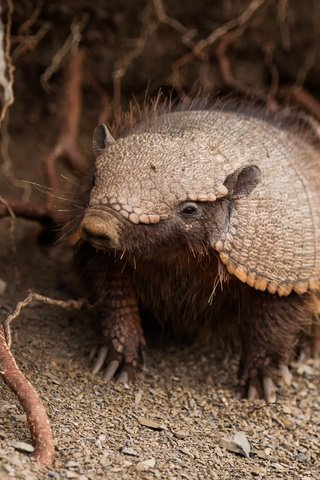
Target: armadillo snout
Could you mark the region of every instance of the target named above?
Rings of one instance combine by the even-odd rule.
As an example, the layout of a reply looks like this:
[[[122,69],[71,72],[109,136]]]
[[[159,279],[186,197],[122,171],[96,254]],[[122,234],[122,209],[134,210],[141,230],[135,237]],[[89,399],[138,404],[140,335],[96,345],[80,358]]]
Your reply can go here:
[[[83,238],[93,245],[95,247],[99,249],[113,249],[118,247],[119,236],[116,227],[113,223],[111,218],[103,218],[99,216],[89,214],[84,217],[80,226],[81,231]]]

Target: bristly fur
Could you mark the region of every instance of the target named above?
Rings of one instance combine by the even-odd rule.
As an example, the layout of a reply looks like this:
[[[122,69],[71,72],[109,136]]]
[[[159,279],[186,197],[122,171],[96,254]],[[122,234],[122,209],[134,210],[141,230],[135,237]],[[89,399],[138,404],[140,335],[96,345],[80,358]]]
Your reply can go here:
[[[256,99],[249,97],[237,97],[232,94],[225,96],[211,99],[209,96],[204,96],[200,93],[195,94],[190,98],[182,99],[174,99],[170,97],[164,97],[161,90],[157,95],[149,99],[147,97],[142,105],[134,100],[130,103],[127,111],[119,111],[110,125],[110,129],[115,139],[124,137],[131,133],[143,131],[145,126],[156,121],[158,116],[178,111],[205,110],[214,110],[228,112],[237,112],[240,114],[260,119],[273,125],[281,129],[292,132],[315,146],[320,147],[320,137],[317,123],[303,112],[291,106],[287,106],[277,110],[269,110]]]

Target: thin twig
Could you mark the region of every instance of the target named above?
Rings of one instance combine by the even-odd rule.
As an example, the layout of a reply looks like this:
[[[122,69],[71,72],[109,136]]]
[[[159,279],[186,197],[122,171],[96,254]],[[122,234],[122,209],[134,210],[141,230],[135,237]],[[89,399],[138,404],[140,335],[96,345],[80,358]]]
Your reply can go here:
[[[88,18],[85,14],[82,19],[73,22],[70,29],[71,29],[70,35],[67,38],[64,43],[58,51],[54,55],[51,63],[40,77],[41,82],[43,86],[46,90],[50,90],[49,80],[51,79],[52,75],[60,69],[62,63],[66,56],[73,53],[77,51],[82,37],[82,31],[88,20]]]
[[[140,36],[135,41],[136,46],[115,62],[114,68],[112,73],[113,87],[113,105],[114,115],[117,116],[121,110],[122,80],[128,70],[133,64],[136,59],[139,58],[147,46],[147,41],[156,30],[158,27],[158,23],[150,18],[150,10],[148,5],[142,13],[142,17],[146,17],[146,21],[142,22],[141,32]]]
[[[59,300],[39,294],[34,292],[30,292],[26,298],[18,303],[13,313],[9,315],[3,323],[5,333],[8,346],[11,348],[12,339],[11,338],[11,328],[10,328],[12,321],[20,315],[21,311],[35,301],[41,303],[53,306],[58,306],[61,308],[68,310],[73,309],[80,310],[86,303],[85,299],[73,300],[75,299],[63,300]]]
[[[171,74],[171,82],[183,96],[184,94],[180,80],[180,70],[195,58],[206,59],[207,57],[205,50],[210,46],[211,46],[232,30],[237,29],[244,28],[254,14],[262,5],[266,3],[266,0],[252,0],[242,13],[236,18],[230,20],[217,28],[206,37],[202,39],[193,46],[192,50],[184,55],[173,64]]]
[[[180,22],[174,18],[167,15],[163,4],[161,0],[152,0],[156,14],[158,18],[160,23],[166,24],[172,27],[176,31],[181,34],[181,38],[182,42],[190,48],[193,48],[195,43],[193,39],[198,31],[194,28],[191,29],[186,27]]]

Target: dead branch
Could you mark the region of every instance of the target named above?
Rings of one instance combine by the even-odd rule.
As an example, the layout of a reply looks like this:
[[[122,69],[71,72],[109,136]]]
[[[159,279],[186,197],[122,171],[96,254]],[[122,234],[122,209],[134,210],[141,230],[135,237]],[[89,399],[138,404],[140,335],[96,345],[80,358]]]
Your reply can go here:
[[[1,16],[2,11],[0,6],[0,85],[3,90],[3,105],[0,114],[0,126],[3,121],[9,108],[14,102],[13,86],[14,78],[13,74],[14,70],[11,59],[10,54],[11,40],[10,42],[12,19],[13,11],[14,9],[12,0],[7,0],[7,19],[6,30],[4,27]]]
[[[164,6],[161,0],[153,0],[153,3],[156,14],[160,22],[168,25],[181,34],[181,39],[184,44],[190,48],[194,48],[194,38],[197,32],[196,28],[191,29],[186,27],[177,20],[175,18],[171,17],[166,14]]]
[[[15,217],[24,218],[24,219],[37,221],[45,225],[51,224],[54,222],[51,208],[46,205],[36,205],[32,203],[16,201],[17,200],[8,200],[1,197],[0,200],[0,218],[2,218],[11,215],[10,210],[14,215]]]
[[[49,81],[54,73],[58,71],[61,67],[62,62],[68,55],[78,51],[78,50],[82,36],[82,31],[87,23],[88,19],[87,15],[85,15],[79,20],[73,22],[71,26],[71,31],[69,35],[59,50],[55,54],[52,59],[51,63],[46,69],[40,78],[43,86],[45,90],[49,91],[50,89]]]
[[[205,51],[209,46],[211,46],[231,31],[237,29],[237,30],[242,29],[246,26],[251,18],[262,5],[266,3],[266,0],[252,0],[242,13],[236,18],[232,19],[220,26],[209,34],[208,36],[202,39],[193,46],[192,50],[184,55],[173,64],[171,72],[171,84],[184,96],[186,95],[183,91],[180,80],[180,70],[194,59],[194,58],[207,59],[207,55]]]
[[[284,87],[279,90],[279,94],[284,96],[289,99],[292,100],[309,112],[309,113],[319,121],[320,121],[320,102],[309,92],[302,87],[294,85],[289,87]]]
[[[103,123],[107,124],[111,122],[112,114],[112,103],[110,97],[106,91],[95,77],[89,72],[85,72],[85,81],[86,85],[92,88],[99,97],[99,102],[101,107],[97,122],[98,124]]]
[[[270,43],[263,46],[266,64],[271,74],[271,85],[268,93],[256,88],[247,86],[233,75],[230,61],[227,55],[227,50],[234,41],[235,37],[233,33],[229,33],[224,36],[216,49],[216,56],[218,61],[220,73],[225,84],[233,89],[250,98],[263,101],[269,110],[277,110],[279,107],[275,99],[278,88],[278,72],[272,60],[272,46]]]
[[[30,220],[35,220],[46,226],[53,226],[55,222],[53,211],[53,200],[57,195],[58,184],[56,166],[58,159],[62,157],[72,169],[78,172],[82,172],[86,170],[88,166],[87,160],[82,154],[77,145],[77,140],[81,110],[82,93],[81,92],[84,52],[80,50],[77,50],[71,54],[69,63],[66,70],[65,79],[65,90],[61,107],[61,123],[60,132],[56,144],[47,158],[47,173],[50,193],[46,205],[38,205],[28,202],[14,200],[10,201],[0,198],[0,218],[11,215]]]
[[[61,126],[57,141],[47,159],[47,168],[48,182],[54,194],[57,190],[58,186],[56,171],[56,163],[59,158],[63,157],[71,169],[80,172],[84,172],[88,166],[87,160],[77,146],[77,140],[81,110],[82,100],[82,94],[81,90],[84,58],[84,51],[78,50],[71,54],[65,76],[65,85],[63,99],[61,106]],[[48,204],[51,205],[53,196],[48,198]]]
[[[33,443],[35,447],[34,457],[37,462],[44,467],[48,467],[52,464],[54,455],[54,449],[52,433],[48,417],[45,408],[41,399],[34,388],[19,369],[6,342],[3,325],[0,325],[0,374],[4,381],[14,393],[17,397],[22,407],[26,414]]]
[[[224,84],[234,89],[247,96],[257,96],[258,92],[256,90],[252,89],[244,84],[239,80],[235,78],[232,72],[230,61],[227,55],[227,51],[229,47],[233,44],[235,37],[231,34],[226,34],[221,41],[216,49],[216,55],[218,62],[220,71]]]
[[[115,116],[117,116],[121,110],[121,87],[123,78],[135,60],[141,56],[147,45],[148,40],[158,27],[158,22],[154,21],[150,18],[150,10],[148,4],[141,16],[147,18],[142,24],[140,36],[135,40],[136,46],[122,57],[116,62],[112,73],[113,89],[113,108]]]
[[[11,322],[18,317],[22,310],[34,301],[60,307],[66,309],[81,309],[85,302],[84,300],[58,300],[35,293],[31,292],[24,300],[18,303],[13,313],[9,315],[2,325],[0,323],[0,374],[4,381],[15,394],[26,414],[28,423],[30,430],[33,443],[35,447],[34,458],[41,466],[48,467],[52,464],[54,456],[54,447],[52,433],[50,423],[43,402],[34,388],[19,369],[10,350],[11,344]]]

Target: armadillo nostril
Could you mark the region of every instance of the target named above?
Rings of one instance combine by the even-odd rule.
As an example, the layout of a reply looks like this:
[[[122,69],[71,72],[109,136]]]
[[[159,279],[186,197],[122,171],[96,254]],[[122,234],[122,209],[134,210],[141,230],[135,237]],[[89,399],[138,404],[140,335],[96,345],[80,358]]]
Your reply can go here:
[[[90,241],[90,239],[94,240],[107,241],[111,238],[104,232],[101,232],[93,231],[87,227],[86,226],[82,226],[82,231],[85,238]]]
[[[114,223],[114,218],[106,216],[106,218],[102,218],[102,216],[87,214],[82,221],[81,226],[80,226],[83,238],[93,245],[95,247],[100,249],[117,248],[118,242],[118,235]]]

